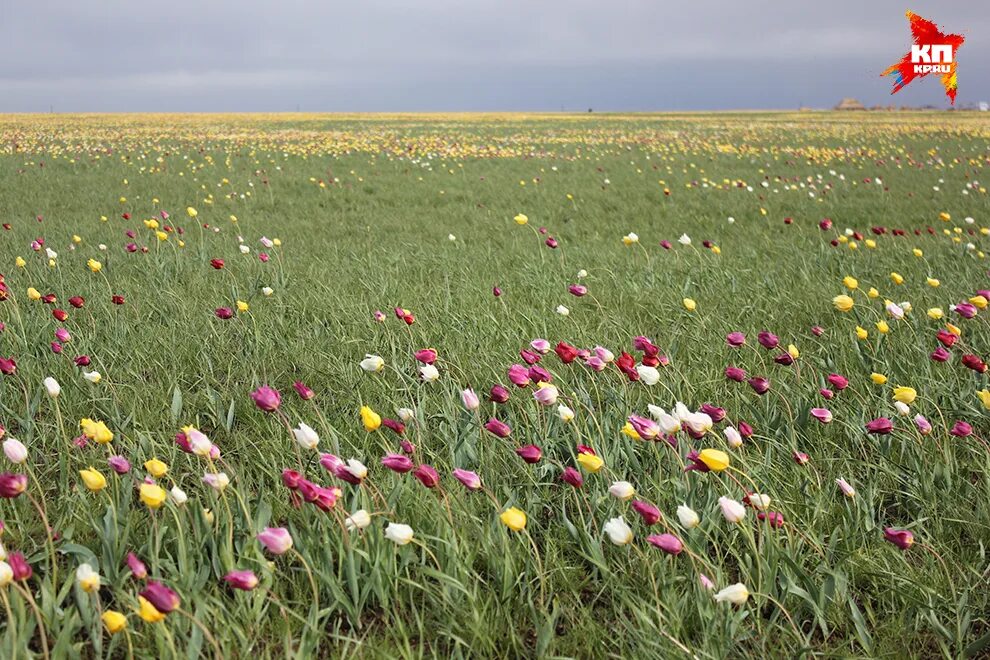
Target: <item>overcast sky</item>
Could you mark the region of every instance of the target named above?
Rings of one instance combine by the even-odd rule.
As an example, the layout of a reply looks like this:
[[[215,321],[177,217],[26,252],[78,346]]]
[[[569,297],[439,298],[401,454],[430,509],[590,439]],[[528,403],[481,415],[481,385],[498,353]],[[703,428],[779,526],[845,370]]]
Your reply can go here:
[[[605,110],[754,109],[832,106],[844,95],[866,102],[948,106],[943,88],[934,77],[915,82],[892,98],[890,81],[878,75],[909,50],[910,34],[904,12],[908,8],[967,38],[958,55],[958,105],[990,99],[990,4],[985,0],[733,0],[349,0],[0,0],[0,111],[297,111]]]

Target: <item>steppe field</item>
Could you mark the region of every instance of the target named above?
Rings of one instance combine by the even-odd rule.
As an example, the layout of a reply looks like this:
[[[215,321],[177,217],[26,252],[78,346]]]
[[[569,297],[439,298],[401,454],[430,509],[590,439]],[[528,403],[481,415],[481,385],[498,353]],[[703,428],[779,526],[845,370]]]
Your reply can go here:
[[[990,112],[470,115],[0,115],[0,521],[0,658],[341,657],[985,657],[990,651],[990,264]]]

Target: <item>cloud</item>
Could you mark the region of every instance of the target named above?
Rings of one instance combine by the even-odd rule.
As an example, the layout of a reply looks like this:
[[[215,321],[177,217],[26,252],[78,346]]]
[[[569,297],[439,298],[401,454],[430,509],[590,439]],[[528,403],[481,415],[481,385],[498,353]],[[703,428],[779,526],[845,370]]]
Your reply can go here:
[[[574,109],[590,105],[619,109],[791,107],[799,102],[831,105],[840,96],[856,95],[868,103],[886,102],[890,86],[878,74],[908,47],[908,28],[901,9],[860,0],[783,4],[775,1],[667,3],[642,0],[591,1],[453,0],[334,2],[231,0],[136,3],[129,0],[98,0],[92,3],[43,0],[8,4],[0,22],[0,111],[61,109],[66,110],[288,110],[299,105],[311,110],[477,109],[480,101],[493,104],[490,109]],[[970,37],[960,53],[960,103],[990,96],[989,48],[990,16],[979,3],[915,2],[912,9]],[[916,86],[891,99],[898,102],[942,102],[936,87]]]

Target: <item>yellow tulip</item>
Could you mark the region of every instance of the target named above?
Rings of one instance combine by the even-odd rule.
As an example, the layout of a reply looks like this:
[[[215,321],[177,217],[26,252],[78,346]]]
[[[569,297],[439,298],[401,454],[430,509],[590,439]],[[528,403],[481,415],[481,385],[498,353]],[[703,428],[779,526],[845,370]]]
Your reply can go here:
[[[587,453],[580,453],[577,458],[577,462],[588,471],[592,473],[596,473],[604,466],[604,461],[599,456]]]
[[[977,295],[969,298],[969,302],[979,309],[984,309],[988,306],[988,302],[987,298],[982,295]]]
[[[125,615],[115,610],[106,610],[101,617],[101,618],[108,632],[112,635],[120,632],[126,628],[127,624],[127,619]]]
[[[245,313],[249,311],[249,305],[246,301],[236,300],[236,305],[238,312]]]
[[[798,359],[800,356],[800,352],[794,344],[789,344],[787,348],[788,354],[794,359]]]
[[[896,272],[892,272],[890,275],[890,279],[894,284],[899,285],[903,284],[904,280],[903,276]]]
[[[887,334],[889,331],[889,326],[886,321],[882,320],[875,324],[878,331],[882,334]]]
[[[87,267],[94,273],[100,272],[102,269],[102,263],[92,258],[87,261]]]
[[[926,279],[926,283],[931,287],[936,288],[941,285],[940,284],[940,280],[933,278],[930,277]]]
[[[526,527],[527,519],[526,513],[515,507],[511,507],[503,512],[500,516],[501,522],[511,530],[516,532],[521,531]]]
[[[725,470],[729,465],[730,461],[729,457],[725,452],[716,449],[708,448],[701,451],[698,457],[710,470],[718,472]]]
[[[105,477],[98,471],[92,467],[87,468],[89,469],[80,470],[79,473],[87,489],[93,492],[98,492],[105,488],[107,484]]]
[[[886,383],[888,379],[885,375],[875,372],[873,372],[870,377],[873,383],[878,385],[882,385]]]
[[[958,327],[951,323],[947,323],[946,328],[949,332],[957,336],[961,336],[962,330]]]
[[[151,603],[142,596],[138,596],[140,607],[138,612],[140,617],[147,623],[157,623],[162,621],[165,619],[165,615],[154,607]]]
[[[843,294],[834,297],[832,301],[835,308],[841,312],[848,312],[854,307],[854,301],[850,296]]]
[[[915,248],[912,251],[915,257],[923,257],[923,252],[921,249]]]
[[[622,433],[635,440],[640,440],[642,439],[631,423],[627,422],[626,423],[621,430]]]
[[[514,220],[516,224],[521,226],[527,224],[529,220],[525,214],[520,213],[515,216]]]
[[[158,509],[164,504],[167,494],[165,490],[156,484],[142,483],[139,492],[141,501],[152,509]]]
[[[26,266],[26,262],[22,257],[18,256],[15,260],[15,265],[19,268],[23,268]]]
[[[382,420],[380,416],[368,406],[362,406],[360,410],[360,416],[364,427],[367,432],[372,432],[376,430],[381,426]]]
[[[866,340],[869,335],[868,331],[860,326],[857,326],[855,331],[856,335],[859,340]]]
[[[160,230],[155,232],[156,238],[161,242],[167,241],[168,239],[168,234],[165,232]]]
[[[934,320],[938,320],[942,318],[944,314],[943,310],[940,308],[934,307],[936,308],[931,308],[927,310],[927,315],[930,319]]]
[[[851,276],[846,276],[842,281],[847,288],[851,290],[855,290],[858,288],[859,284],[857,279]]]
[[[893,399],[908,405],[912,405],[917,396],[916,390],[910,387],[902,386],[894,387],[893,394]]]
[[[982,403],[986,409],[990,410],[990,391],[985,389],[977,392],[977,395]]]
[[[687,311],[692,312],[696,310],[697,305],[696,301],[690,298],[684,298],[682,302],[684,307]]]
[[[867,294],[869,298],[874,299],[878,298],[880,294],[879,295],[879,291],[874,287],[872,287],[868,290]]]
[[[148,473],[156,478],[160,478],[166,474],[168,470],[168,465],[156,458],[152,458],[145,462],[144,466]]]
[[[30,300],[35,301],[40,300],[41,296],[40,292],[30,286],[27,290],[27,295]]]
[[[195,208],[190,206],[186,208],[186,212],[188,216],[188,217],[193,218],[197,217],[198,213],[196,209]]]

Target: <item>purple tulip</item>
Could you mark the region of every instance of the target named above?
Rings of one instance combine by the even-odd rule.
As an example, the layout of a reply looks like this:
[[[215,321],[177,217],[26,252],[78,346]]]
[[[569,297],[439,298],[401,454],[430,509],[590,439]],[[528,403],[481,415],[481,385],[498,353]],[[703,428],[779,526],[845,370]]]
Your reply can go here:
[[[435,469],[431,466],[426,464],[420,464],[413,473],[414,477],[427,488],[435,488],[439,483],[439,475]]]
[[[885,528],[883,531],[884,537],[887,541],[893,544],[902,550],[906,550],[912,546],[914,542],[914,537],[911,531],[905,530],[901,530],[893,528]]]
[[[538,463],[542,457],[542,450],[535,445],[530,444],[520,447],[515,450],[517,454],[527,463],[532,464]]]
[[[145,564],[132,552],[128,552],[126,559],[127,565],[133,576],[138,579],[145,579],[148,574]]]
[[[251,396],[258,408],[267,412],[273,412],[279,408],[281,401],[281,396],[278,391],[272,388],[267,385],[263,385],[251,393]]]
[[[511,432],[511,428],[505,423],[492,417],[484,426],[489,432],[501,438],[507,438]]]
[[[776,348],[779,344],[779,338],[771,332],[765,330],[758,333],[758,341],[760,345],[769,350]]]
[[[657,507],[647,502],[640,500],[634,500],[630,506],[639,514],[646,525],[652,525],[657,523],[660,519],[662,514]]]
[[[666,553],[676,556],[680,554],[683,550],[683,544],[680,539],[670,533],[656,534],[646,537],[648,542]]]
[[[727,379],[737,382],[743,382],[746,378],[746,372],[742,369],[734,366],[730,366],[725,369],[725,375]]]
[[[726,337],[726,341],[729,346],[735,348],[739,347],[745,344],[746,339],[745,335],[741,332],[736,331],[729,333]]]
[[[867,423],[866,426],[867,432],[871,434],[878,434],[882,435],[889,434],[893,431],[893,424],[891,420],[887,418],[881,417],[882,418],[877,418]]]
[[[747,381],[751,388],[759,395],[765,394],[770,388],[770,381],[763,377],[753,377]]]
[[[413,461],[405,455],[390,453],[381,459],[381,464],[393,471],[399,473],[406,473],[413,469],[414,465]]]
[[[151,579],[139,594],[148,601],[161,613],[167,614],[178,608],[180,604],[180,600],[177,594],[172,590],[163,584]]]

